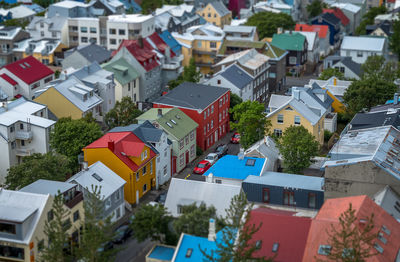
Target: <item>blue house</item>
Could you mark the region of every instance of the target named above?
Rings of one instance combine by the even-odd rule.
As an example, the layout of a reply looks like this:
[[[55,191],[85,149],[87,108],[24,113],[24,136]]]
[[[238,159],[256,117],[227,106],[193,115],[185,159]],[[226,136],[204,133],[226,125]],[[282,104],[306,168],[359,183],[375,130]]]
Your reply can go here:
[[[339,18],[337,18],[334,14],[330,13],[324,13],[316,17],[312,18],[311,23],[314,25],[326,25],[329,27],[330,35],[329,41],[330,45],[335,45],[340,39],[340,34],[341,22]]]
[[[171,34],[168,30],[164,30],[163,32],[159,34],[160,38],[166,43],[177,56],[181,55],[181,51],[182,47],[178,42]]]
[[[324,200],[324,192],[323,188],[324,184],[324,178],[307,176],[273,172],[266,172],[261,176],[249,176],[242,182],[242,190],[246,193],[248,201],[253,202],[266,203],[274,205],[281,205],[292,206],[302,208],[320,209]]]
[[[266,160],[263,158],[247,157],[243,157],[232,155],[226,155],[217,161],[204,175],[209,183],[210,182],[225,184],[241,185],[242,181],[246,179],[250,175],[256,176],[260,176],[265,170],[266,166]]]

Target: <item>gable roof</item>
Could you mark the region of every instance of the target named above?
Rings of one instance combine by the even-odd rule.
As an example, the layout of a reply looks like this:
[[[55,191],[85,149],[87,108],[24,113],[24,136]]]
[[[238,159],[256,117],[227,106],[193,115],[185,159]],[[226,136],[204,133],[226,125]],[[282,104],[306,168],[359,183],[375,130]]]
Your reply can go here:
[[[356,36],[344,36],[340,49],[343,50],[354,50],[369,51],[382,52],[384,49],[386,40],[387,39],[378,37]]]
[[[335,16],[334,14],[330,13],[324,13],[312,19],[313,22],[319,20],[319,18],[323,19],[325,22],[330,24],[334,26],[339,25],[341,23],[340,19]]]
[[[0,75],[0,77],[4,79],[6,81],[13,86],[17,85],[17,82],[15,81],[9,76],[5,73],[4,73]]]
[[[171,49],[172,49],[175,54],[179,54],[181,53],[181,49],[182,47],[178,42],[171,34],[168,30],[164,30],[164,31],[159,34],[159,35],[166,44],[168,44]]]
[[[248,48],[249,49],[254,48],[258,49],[262,49],[266,44],[265,42],[259,41],[253,41],[243,40],[245,41],[239,40],[229,40],[225,39],[219,49],[218,52],[219,55],[223,55],[225,54],[228,47]]]
[[[153,126],[149,121],[146,121],[141,124],[133,124],[126,126],[122,126],[113,128],[108,132],[132,132],[140,139],[144,142],[150,147],[152,147],[150,143],[155,142],[153,143],[159,142],[164,131]],[[156,148],[152,150],[156,151]]]
[[[163,54],[166,55],[165,51],[166,53],[167,48],[169,48],[168,44],[166,44],[162,38],[155,32],[154,33],[147,37],[146,39],[152,46],[152,47],[156,49]],[[171,49],[170,51],[170,56],[174,58],[175,54]]]
[[[321,38],[326,38],[329,27],[326,25],[314,25],[300,24],[296,24],[295,29],[295,31],[298,31],[303,32],[301,31],[308,32],[317,32],[320,39]]]
[[[266,46],[266,48],[264,54],[267,56],[271,59],[278,59],[289,53],[287,51],[276,46],[268,42],[265,42]]]
[[[153,103],[157,104],[168,105],[198,110],[198,111],[202,111],[225,94],[229,92],[229,89],[227,88],[218,87],[200,84],[188,82],[184,82],[163,96],[155,100]]]
[[[26,186],[19,190],[19,191],[46,195],[49,194],[53,196],[58,196],[56,195],[62,194],[76,186],[75,184],[72,184],[65,182],[56,181],[41,179],[38,180]]]
[[[341,63],[345,66],[355,74],[361,77],[363,70],[362,72],[362,68],[361,64],[354,62],[351,57],[343,57],[343,58],[336,62],[331,65],[334,66],[339,63]]]
[[[306,37],[299,33],[295,32],[292,33],[274,34],[273,37],[271,44],[276,45],[274,46],[279,46],[279,48],[286,50],[298,51],[302,51],[304,50],[304,46],[306,39]]]
[[[370,128],[385,126],[393,126],[399,129],[400,125],[400,110],[393,110],[387,109],[389,110],[377,111],[375,112],[357,113],[350,122],[348,130],[351,131]]]
[[[235,53],[228,56],[219,62],[215,65],[213,66],[220,66],[226,64],[232,63],[233,62],[238,63],[244,67],[254,70],[258,68],[264,64],[269,60],[269,57],[265,55],[261,54],[256,50],[253,48],[254,49],[250,49]]]
[[[253,77],[252,77],[245,71],[241,68],[235,64],[233,64],[218,74],[220,75],[235,86],[240,89],[244,88],[253,81]]]
[[[345,15],[341,9],[335,7],[333,8],[327,9],[323,9],[323,13],[331,13],[335,15],[336,17],[340,19],[341,23],[345,26],[347,26],[348,25],[350,21],[348,17]]]
[[[225,16],[229,14],[230,14],[230,12],[224,4],[220,1],[214,1],[210,3],[210,4],[221,17]]]
[[[308,45],[307,48],[308,51],[313,51],[315,47],[315,49],[319,48],[320,47],[314,44],[317,42],[318,34],[317,32],[310,32],[298,31],[298,33],[306,37]],[[285,31],[285,33],[288,33],[288,31]]]
[[[265,170],[269,170],[270,171],[274,170],[276,162],[279,158],[279,149],[278,149],[275,141],[269,136],[265,136],[264,138],[255,143],[244,152],[245,157],[246,156],[255,156],[252,152],[256,151],[255,155],[261,155],[262,157],[266,159]]]
[[[81,45],[72,49],[67,51],[66,54],[72,54],[75,50],[79,53],[84,57],[90,62],[96,62],[100,64],[103,63],[111,58],[111,51],[110,51],[103,47],[93,43],[92,44],[86,45]]]
[[[32,56],[27,57],[19,60],[10,64],[4,66],[3,68],[5,68],[13,74],[24,82],[29,85],[55,73],[48,67],[42,63]]]
[[[124,57],[122,57],[116,60],[110,61],[102,65],[102,67],[106,70],[114,73],[115,78],[121,85],[125,85],[133,81],[138,78],[139,78],[139,74],[133,66],[129,63],[128,63]]]

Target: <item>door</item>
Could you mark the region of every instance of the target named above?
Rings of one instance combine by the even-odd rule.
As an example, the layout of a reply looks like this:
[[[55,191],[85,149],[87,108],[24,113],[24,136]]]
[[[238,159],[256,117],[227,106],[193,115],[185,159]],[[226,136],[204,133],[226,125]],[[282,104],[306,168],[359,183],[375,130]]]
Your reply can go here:
[[[185,157],[186,161],[185,164],[188,165],[189,161],[189,151],[186,151],[186,159]]]

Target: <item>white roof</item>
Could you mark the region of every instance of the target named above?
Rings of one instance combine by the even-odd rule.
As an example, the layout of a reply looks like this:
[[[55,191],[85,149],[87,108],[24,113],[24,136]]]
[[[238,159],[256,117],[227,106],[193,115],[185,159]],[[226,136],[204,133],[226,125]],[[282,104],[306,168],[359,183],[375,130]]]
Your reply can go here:
[[[108,21],[110,22],[114,22],[133,23],[140,23],[144,22],[153,18],[153,16],[151,15],[133,14],[123,14],[121,15],[112,15],[108,16]]]
[[[339,9],[346,10],[355,14],[359,12],[361,9],[362,8],[358,6],[350,3],[333,3],[332,6],[334,7],[338,7]]]
[[[156,15],[159,15],[163,13],[168,12],[172,15],[176,17],[180,17],[186,12],[191,13],[194,8],[194,6],[192,5],[182,4],[180,5],[164,5],[160,8],[157,8],[155,12]]]
[[[0,37],[0,39],[9,40],[13,39],[22,29],[21,27],[15,27],[14,29],[10,30],[9,30],[10,28],[9,27],[7,28],[3,26],[0,26],[0,31],[2,31],[2,33],[6,33],[7,35],[2,34]],[[5,28],[6,28],[6,30],[2,30]]]
[[[9,9],[9,10],[12,14],[12,18],[15,19],[23,18],[35,15],[37,13],[23,5],[19,5],[19,6]]]
[[[247,22],[247,18],[243,19],[238,19],[240,20],[236,19],[232,19],[231,22],[231,26],[236,26],[243,25]]]
[[[237,185],[232,185],[211,183],[199,181],[172,178],[168,191],[165,206],[170,213],[175,217],[179,216],[177,209],[177,205],[189,205],[193,203],[201,204],[201,202],[205,203],[208,207],[213,205],[216,209],[216,214],[219,216],[225,217],[226,213],[225,210],[229,207],[231,198],[239,194],[241,190],[241,187]]]
[[[275,0],[277,1],[273,1],[269,0],[271,1],[265,1],[259,2],[253,6],[258,8],[261,7],[270,7],[276,9],[292,9],[292,7],[291,6],[286,4],[282,1]]]
[[[222,65],[236,61],[240,64],[248,68],[252,69],[256,69],[269,60],[269,57],[265,55],[261,54],[253,48],[254,49],[250,49],[236,53],[233,54],[228,56],[214,66],[218,66]]]
[[[64,0],[66,1],[61,1],[53,4],[53,6],[63,7],[68,8],[72,8],[78,6],[83,7],[87,7],[88,5],[82,2],[76,1]]]
[[[5,220],[9,221],[22,222],[26,220],[27,218],[32,216],[32,219],[29,225],[26,225],[26,231],[22,236],[22,240],[18,239],[8,238],[0,236],[0,241],[10,242],[24,244],[29,244],[32,240],[32,236],[42,215],[44,208],[45,208],[50,196],[48,195],[29,193],[17,191],[13,191],[0,188],[0,220]]]
[[[2,8],[0,8],[0,15],[5,16],[10,12],[9,10]]]
[[[315,49],[313,49],[318,36],[318,33],[316,32],[310,32],[300,31],[296,31],[296,32],[301,34],[306,37],[308,44],[308,51],[312,51]],[[285,31],[285,33],[289,33],[289,31]],[[318,46],[314,47],[317,48],[318,48]]]
[[[222,41],[225,35],[225,32],[220,28],[211,24],[206,23],[208,24],[193,26],[189,28],[188,28],[184,34],[180,34],[175,32],[172,33],[172,36],[178,40],[179,39],[187,40],[191,41],[196,40],[205,40]],[[199,30],[203,33],[201,34],[197,34],[196,31]]]
[[[101,187],[101,198],[107,199],[110,196],[127,183],[126,181],[119,176],[101,162],[99,161],[88,167],[88,170],[83,170],[71,177],[67,182],[74,183],[78,184],[84,188],[87,188],[92,193],[92,186],[94,187],[96,186]],[[100,177],[100,181],[94,177]],[[95,173],[98,176],[94,176]]]
[[[353,50],[372,51],[379,52],[384,50],[385,43],[386,39],[384,38],[375,37],[357,36],[345,36],[342,42],[341,46],[341,50]]]
[[[272,94],[270,98],[269,105],[268,103],[268,108],[270,108],[274,110],[282,106],[282,104],[285,104],[289,102],[292,98],[291,96],[280,95]]]
[[[342,97],[349,86],[351,85],[352,81],[339,80],[339,79],[336,80],[336,84],[335,86],[334,79],[336,77],[331,77],[330,79],[326,80],[310,79],[310,82],[305,87],[311,88],[312,84],[315,83],[319,85],[322,88],[329,90],[329,92],[335,96]]]

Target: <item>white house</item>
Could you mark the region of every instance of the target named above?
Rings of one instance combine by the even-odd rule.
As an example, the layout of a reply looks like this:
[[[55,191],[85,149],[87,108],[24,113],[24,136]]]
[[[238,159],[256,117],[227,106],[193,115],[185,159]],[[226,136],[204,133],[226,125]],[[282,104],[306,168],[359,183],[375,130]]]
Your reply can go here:
[[[375,37],[357,36],[345,36],[342,42],[340,49],[340,56],[350,56],[354,62],[362,64],[366,61],[368,57],[374,55],[378,55],[386,57],[387,55],[387,43],[386,38]]]
[[[55,16],[51,18],[43,17],[39,16],[35,16],[26,28],[26,31],[30,33],[30,36],[34,39],[55,39],[60,40],[62,44],[68,45],[68,25],[66,17],[59,16]]]
[[[47,106],[30,101],[20,97],[19,99],[11,102],[4,102],[0,108],[0,150],[1,154],[0,161],[0,184],[4,183],[7,173],[7,169],[22,162],[23,157],[32,155],[34,153],[45,153],[49,152],[49,136],[51,127],[55,124],[55,121],[49,120]]]

